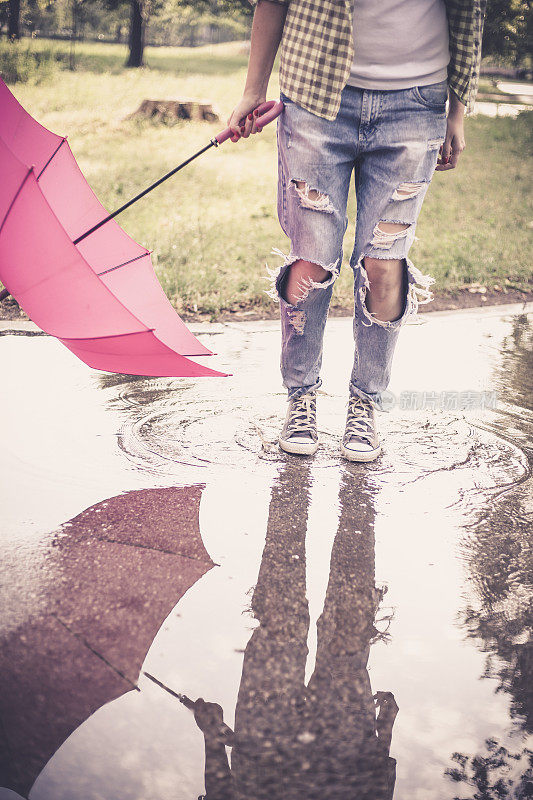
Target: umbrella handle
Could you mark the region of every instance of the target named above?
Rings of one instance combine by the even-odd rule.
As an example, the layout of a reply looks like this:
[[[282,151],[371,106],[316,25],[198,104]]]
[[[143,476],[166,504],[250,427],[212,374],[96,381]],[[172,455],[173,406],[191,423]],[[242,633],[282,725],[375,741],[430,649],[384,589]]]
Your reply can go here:
[[[260,105],[254,110],[258,112],[258,115],[255,120],[258,132],[267,124],[269,123],[279,116],[282,112],[284,107],[282,102],[271,100]],[[228,127],[216,136],[212,141],[221,144],[234,135],[232,129]]]

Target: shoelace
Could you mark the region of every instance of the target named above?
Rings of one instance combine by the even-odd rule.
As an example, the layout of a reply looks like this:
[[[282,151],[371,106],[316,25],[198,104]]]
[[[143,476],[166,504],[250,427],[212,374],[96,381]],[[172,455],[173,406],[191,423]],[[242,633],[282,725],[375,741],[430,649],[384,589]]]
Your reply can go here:
[[[314,397],[304,395],[298,399],[294,400],[287,428],[288,435],[293,435],[297,433],[302,433],[310,435],[315,432],[316,424],[316,411]]]
[[[353,437],[362,438],[367,440],[371,445],[374,432],[371,413],[371,406],[369,402],[358,396],[350,397],[349,402],[347,420],[345,432],[345,440],[347,441]]]

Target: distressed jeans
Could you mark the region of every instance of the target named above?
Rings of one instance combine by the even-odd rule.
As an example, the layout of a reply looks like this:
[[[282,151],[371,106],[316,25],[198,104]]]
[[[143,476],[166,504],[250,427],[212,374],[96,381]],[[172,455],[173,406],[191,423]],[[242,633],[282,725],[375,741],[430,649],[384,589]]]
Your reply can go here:
[[[268,294],[280,303],[282,336],[281,361],[282,380],[291,399],[319,387],[324,332],[333,286],[340,272],[347,219],[347,201],[352,172],[354,172],[357,209],[355,240],[350,262],[354,275],[354,362],[349,385],[350,393],[365,397],[383,411],[383,394],[389,383],[393,354],[401,326],[416,314],[419,304],[431,302],[433,277],[422,275],[407,256],[415,235],[417,219],[436,166],[439,149],[444,140],[446,129],[447,80],[433,84],[398,90],[369,90],[346,85],[337,117],[332,122],[310,112],[280,93],[285,106],[277,124],[278,160],[278,219],[291,244],[289,255],[274,250],[284,261],[278,269],[269,269],[272,284]],[[401,316],[393,322],[379,320],[366,308],[366,294],[370,286],[364,262],[365,256],[377,259],[403,259],[405,289]],[[324,282],[304,281],[296,305],[287,302],[284,288],[290,265],[299,259],[318,264],[331,274]],[[380,228],[380,221],[400,223],[407,227],[397,233],[387,233]]]

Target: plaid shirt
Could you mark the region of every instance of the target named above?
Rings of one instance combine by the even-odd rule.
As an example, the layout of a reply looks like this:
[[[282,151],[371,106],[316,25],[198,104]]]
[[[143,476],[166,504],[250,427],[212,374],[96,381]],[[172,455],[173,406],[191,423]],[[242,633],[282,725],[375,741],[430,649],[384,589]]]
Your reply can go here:
[[[354,0],[266,0],[288,6],[281,43],[280,86],[282,92],[306,109],[329,120],[335,119],[340,106],[342,91],[348,80],[354,55],[352,21]],[[467,106],[467,114],[472,111],[477,90],[481,57],[481,43],[487,0],[445,0],[448,20],[450,59],[448,67],[448,83],[461,102]],[[254,6],[259,0],[248,0]]]

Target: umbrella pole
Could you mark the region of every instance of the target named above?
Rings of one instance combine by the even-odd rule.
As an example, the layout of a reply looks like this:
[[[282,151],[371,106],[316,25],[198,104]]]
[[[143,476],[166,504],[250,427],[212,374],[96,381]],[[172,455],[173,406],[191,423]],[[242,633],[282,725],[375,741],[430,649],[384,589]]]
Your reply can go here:
[[[212,139],[210,143],[155,182],[143,191],[134,197],[122,206],[106,217],[90,229],[76,239],[72,242],[76,245],[93,233],[109,221],[121,213],[172,176],[210,148],[219,144],[216,139]]]
[[[143,197],[186,166],[192,161],[212,147],[220,145],[215,137],[210,143],[176,167],[150,186],[96,224],[90,229],[74,240],[73,244],[77,245],[79,243],[89,236],[105,224],[128,208]],[[0,302],[9,297],[11,293],[6,288],[0,292]]]
[[[154,683],[167,692],[172,696],[176,698],[184,705],[188,708],[192,710],[194,709],[195,705],[194,701],[193,701],[185,695],[175,692],[150,674],[144,671],[143,674],[148,678]]]

